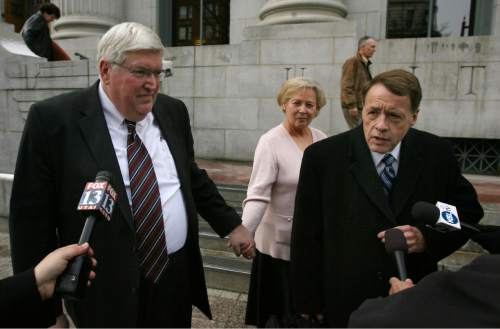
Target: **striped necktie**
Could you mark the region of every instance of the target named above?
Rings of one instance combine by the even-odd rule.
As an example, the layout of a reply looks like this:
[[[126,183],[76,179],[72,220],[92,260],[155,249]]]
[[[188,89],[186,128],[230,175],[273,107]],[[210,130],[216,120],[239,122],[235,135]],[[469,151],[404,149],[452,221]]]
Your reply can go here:
[[[396,160],[390,153],[385,155],[382,161],[384,163],[384,167],[380,175],[383,185],[385,194],[388,196],[390,193],[394,179],[397,176],[393,167],[393,164]]]
[[[141,268],[145,277],[156,283],[160,278],[166,267],[168,261],[161,200],[157,180],[151,159],[146,148],[139,137],[136,133],[136,123],[125,120],[128,129],[127,144],[127,153],[129,168],[130,185],[132,202],[132,210],[136,233],[138,254]]]

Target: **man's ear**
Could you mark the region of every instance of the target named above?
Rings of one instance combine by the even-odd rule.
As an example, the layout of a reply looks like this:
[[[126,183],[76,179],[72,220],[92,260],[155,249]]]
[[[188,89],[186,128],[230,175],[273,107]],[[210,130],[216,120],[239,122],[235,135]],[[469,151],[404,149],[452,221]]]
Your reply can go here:
[[[100,60],[99,65],[99,75],[101,80],[104,85],[108,84],[110,79],[110,73],[112,69],[112,65],[108,62],[104,60]]]
[[[420,110],[421,109],[417,109],[415,113],[413,113],[413,120],[411,124],[412,127],[416,122],[417,121]]]

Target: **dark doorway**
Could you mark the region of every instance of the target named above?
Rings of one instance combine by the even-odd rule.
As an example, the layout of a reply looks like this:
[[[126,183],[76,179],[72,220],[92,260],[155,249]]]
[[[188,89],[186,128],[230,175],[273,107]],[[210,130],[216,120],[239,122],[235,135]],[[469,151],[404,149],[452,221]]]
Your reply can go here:
[[[4,4],[5,22],[11,24],[15,25],[15,31],[18,32],[20,31],[25,21],[34,13],[38,10],[41,4],[51,2],[47,0],[32,0],[28,1],[24,0],[5,0]]]

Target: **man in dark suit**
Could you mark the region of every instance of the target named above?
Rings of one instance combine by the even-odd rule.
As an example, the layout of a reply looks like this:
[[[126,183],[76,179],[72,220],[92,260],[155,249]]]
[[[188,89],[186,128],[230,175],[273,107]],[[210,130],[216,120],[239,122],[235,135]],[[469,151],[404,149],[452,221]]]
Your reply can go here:
[[[414,75],[402,70],[393,70],[378,75],[366,87],[364,93],[365,104],[362,113],[362,126],[311,145],[304,153],[297,193],[292,233],[291,262],[292,292],[296,311],[306,316],[324,317],[328,326],[346,326],[350,314],[367,298],[387,295],[389,288],[389,278],[397,275],[396,267],[390,255],[386,254],[383,243],[385,230],[395,227],[403,231],[409,248],[407,263],[408,276],[417,281],[437,269],[437,262],[457,249],[467,240],[468,234],[458,231],[443,236],[411,218],[410,210],[416,201],[425,201],[433,203],[438,201],[456,205],[462,221],[477,222],[483,215],[475,190],[462,175],[451,148],[446,141],[434,135],[411,128],[417,120],[421,94],[420,84]]]
[[[54,319],[46,314],[38,314],[41,302],[53,296],[55,288],[56,280],[60,274],[64,271],[71,259],[79,255],[87,254],[92,257],[92,251],[87,243],[80,245],[75,244],[59,248],[49,254],[38,264],[35,267],[13,276],[0,280],[0,327],[31,327],[41,324],[40,320],[32,321],[39,316],[46,319],[44,327],[47,327],[53,324]],[[91,279],[95,278],[95,273],[91,271],[89,277]],[[92,263],[95,268],[96,260],[92,258]]]
[[[106,170],[112,173],[111,183],[118,194],[118,204],[110,221],[97,221],[90,241],[100,264],[97,278],[82,301],[66,301],[67,310],[78,327],[190,327],[192,304],[211,317],[198,241],[198,213],[203,216],[221,237],[231,234],[229,241],[236,253],[250,257],[253,249],[253,240],[234,210],[227,205],[204,170],[199,169],[194,159],[193,142],[187,110],[181,101],[158,93],[164,72],[162,68],[163,46],[159,38],[151,29],[136,23],[122,23],[111,28],[101,39],[98,46],[99,81],[89,88],[55,97],[33,105],[27,119],[19,151],[11,198],[10,227],[14,271],[18,272],[30,267],[58,245],[71,243],[78,240],[83,224],[76,207],[86,182],[93,181],[98,171]],[[47,310],[61,314],[60,302],[52,301]]]

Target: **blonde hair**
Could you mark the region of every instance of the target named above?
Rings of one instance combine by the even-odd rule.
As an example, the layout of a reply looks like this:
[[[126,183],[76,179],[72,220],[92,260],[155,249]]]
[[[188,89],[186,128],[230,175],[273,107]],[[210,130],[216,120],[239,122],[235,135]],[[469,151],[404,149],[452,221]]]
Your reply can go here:
[[[318,82],[310,78],[304,77],[296,77],[288,80],[283,83],[277,96],[277,102],[280,107],[291,99],[295,95],[300,91],[306,89],[311,89],[315,91],[316,97],[316,105],[318,112],[326,103],[326,97],[323,89]]]
[[[158,35],[151,29],[141,24],[133,22],[125,22],[116,25],[111,28],[103,35],[98,44],[97,51],[97,61],[98,65],[101,60],[105,60],[111,63],[121,64],[125,61],[127,53],[143,51],[151,51],[163,54],[164,47]]]

